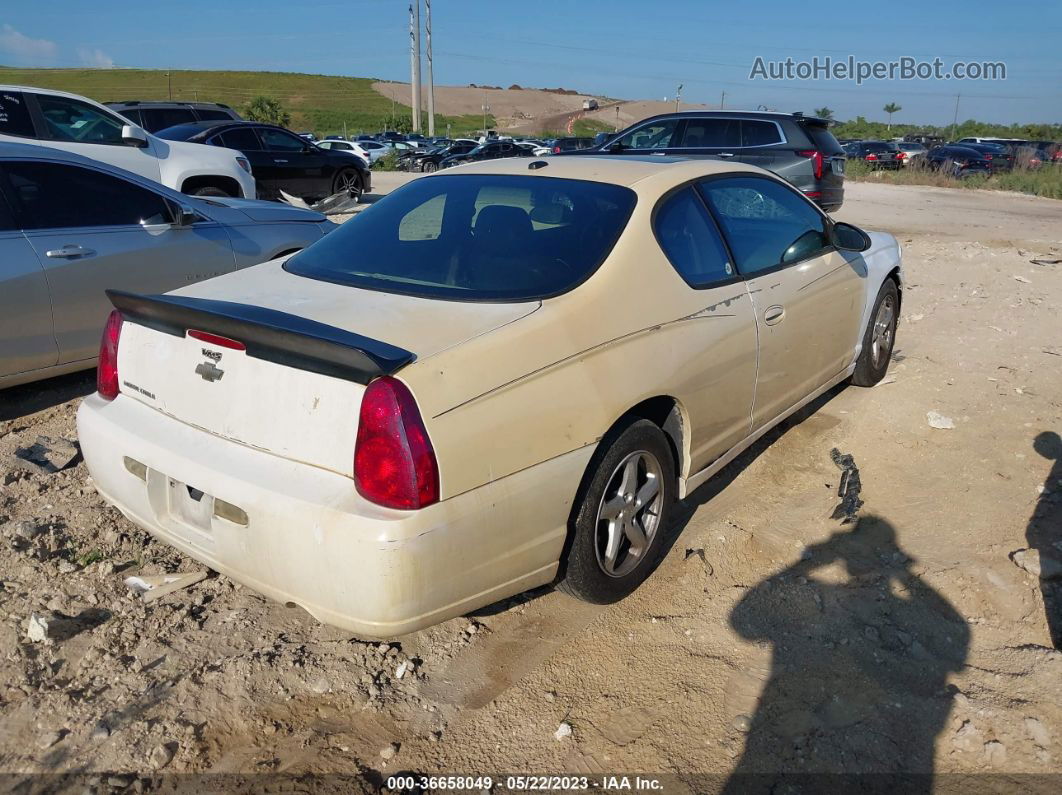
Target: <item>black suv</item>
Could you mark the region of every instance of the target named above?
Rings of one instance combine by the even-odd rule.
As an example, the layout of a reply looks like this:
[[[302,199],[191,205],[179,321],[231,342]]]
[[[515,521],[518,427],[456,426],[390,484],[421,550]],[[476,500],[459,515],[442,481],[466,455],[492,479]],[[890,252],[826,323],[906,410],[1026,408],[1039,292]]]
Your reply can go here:
[[[460,154],[456,153],[447,155],[438,164],[438,169],[443,169],[469,162],[512,157],[527,157],[533,155],[530,150],[516,145],[512,140],[500,140],[492,139],[475,147],[469,151]]]
[[[263,123],[240,121],[218,122],[214,121],[179,125],[159,131],[158,138],[219,146],[239,151],[248,159],[257,184],[259,199],[278,199],[280,190],[305,200],[309,203],[344,191],[355,198],[371,190],[371,174],[365,161],[354,153],[321,148],[282,127]]]
[[[827,211],[836,210],[842,206],[845,156],[840,144],[829,130],[829,121],[796,113],[721,111],[691,111],[653,116],[636,123],[594,148],[559,153],[563,155],[664,155],[686,157],[710,157],[758,166],[778,174]]]
[[[104,104],[149,132],[154,133],[172,126],[201,121],[212,121],[241,120],[240,116],[230,106],[219,103],[195,102],[146,101],[105,102]]]

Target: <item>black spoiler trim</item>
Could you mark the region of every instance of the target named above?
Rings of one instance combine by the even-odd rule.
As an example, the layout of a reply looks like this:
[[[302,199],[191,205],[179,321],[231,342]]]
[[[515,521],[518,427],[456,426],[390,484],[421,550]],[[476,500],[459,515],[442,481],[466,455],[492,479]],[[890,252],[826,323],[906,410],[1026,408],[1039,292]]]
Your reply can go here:
[[[248,356],[294,368],[364,384],[379,376],[392,374],[416,359],[415,354],[396,346],[298,316],[262,307],[218,300],[171,295],[140,295],[118,290],[107,290],[106,294],[124,319],[170,335],[184,337],[187,329],[194,329],[230,338],[245,344]]]

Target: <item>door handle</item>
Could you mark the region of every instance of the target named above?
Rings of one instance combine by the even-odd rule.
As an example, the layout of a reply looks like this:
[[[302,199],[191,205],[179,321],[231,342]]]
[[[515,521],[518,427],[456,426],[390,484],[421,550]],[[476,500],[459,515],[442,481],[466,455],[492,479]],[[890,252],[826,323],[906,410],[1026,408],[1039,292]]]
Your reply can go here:
[[[722,153],[717,153],[717,156],[723,158],[730,158],[735,156],[735,154],[730,152],[720,152]]]
[[[79,245],[68,244],[59,249],[47,250],[45,255],[49,258],[64,258],[68,259],[91,255],[95,253],[93,250],[85,248]]]
[[[779,323],[784,317],[785,311],[783,306],[777,305],[766,308],[764,315],[764,322],[768,325],[773,325]]]
[[[279,164],[284,164],[288,162],[288,160],[284,159],[274,159],[274,163]]]

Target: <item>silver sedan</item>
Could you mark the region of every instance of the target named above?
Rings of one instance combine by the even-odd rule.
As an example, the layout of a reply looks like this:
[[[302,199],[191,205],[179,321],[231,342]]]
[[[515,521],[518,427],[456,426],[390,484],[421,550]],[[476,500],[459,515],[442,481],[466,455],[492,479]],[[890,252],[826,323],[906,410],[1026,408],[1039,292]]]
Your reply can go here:
[[[104,290],[114,288],[143,293],[161,293],[301,250],[336,227],[318,213],[274,203],[225,198],[195,198],[88,158],[45,147],[0,143],[0,388],[95,366],[100,334],[111,307]]]

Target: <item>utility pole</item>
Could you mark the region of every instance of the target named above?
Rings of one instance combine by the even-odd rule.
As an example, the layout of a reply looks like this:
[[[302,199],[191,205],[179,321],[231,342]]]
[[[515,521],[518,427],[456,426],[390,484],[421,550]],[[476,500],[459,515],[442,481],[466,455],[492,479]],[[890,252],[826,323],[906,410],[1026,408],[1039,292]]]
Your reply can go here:
[[[952,134],[950,137],[954,139],[957,133],[957,121],[961,94],[957,93],[954,111],[952,130]]]
[[[485,139],[487,135],[486,115],[490,111],[490,107],[487,103],[487,96],[485,91],[484,96],[482,107],[483,115],[483,135]]]
[[[416,0],[409,6],[410,16],[411,65],[412,113],[412,132],[420,132],[421,111],[420,92],[421,83],[420,76],[419,16],[420,0]]]
[[[425,0],[426,18],[425,30],[426,38],[427,71],[428,87],[427,103],[428,125],[428,137],[435,137],[434,85],[433,76],[432,37],[431,20],[431,0]]]
[[[725,108],[725,98],[726,94],[725,90],[723,90],[721,95],[720,108],[721,110]]]
[[[171,102],[173,97],[172,90],[171,72],[168,70],[166,74],[167,78],[168,90],[168,97]]]
[[[681,93],[684,84],[679,84],[677,88],[675,103],[675,111],[676,113],[680,111]]]

